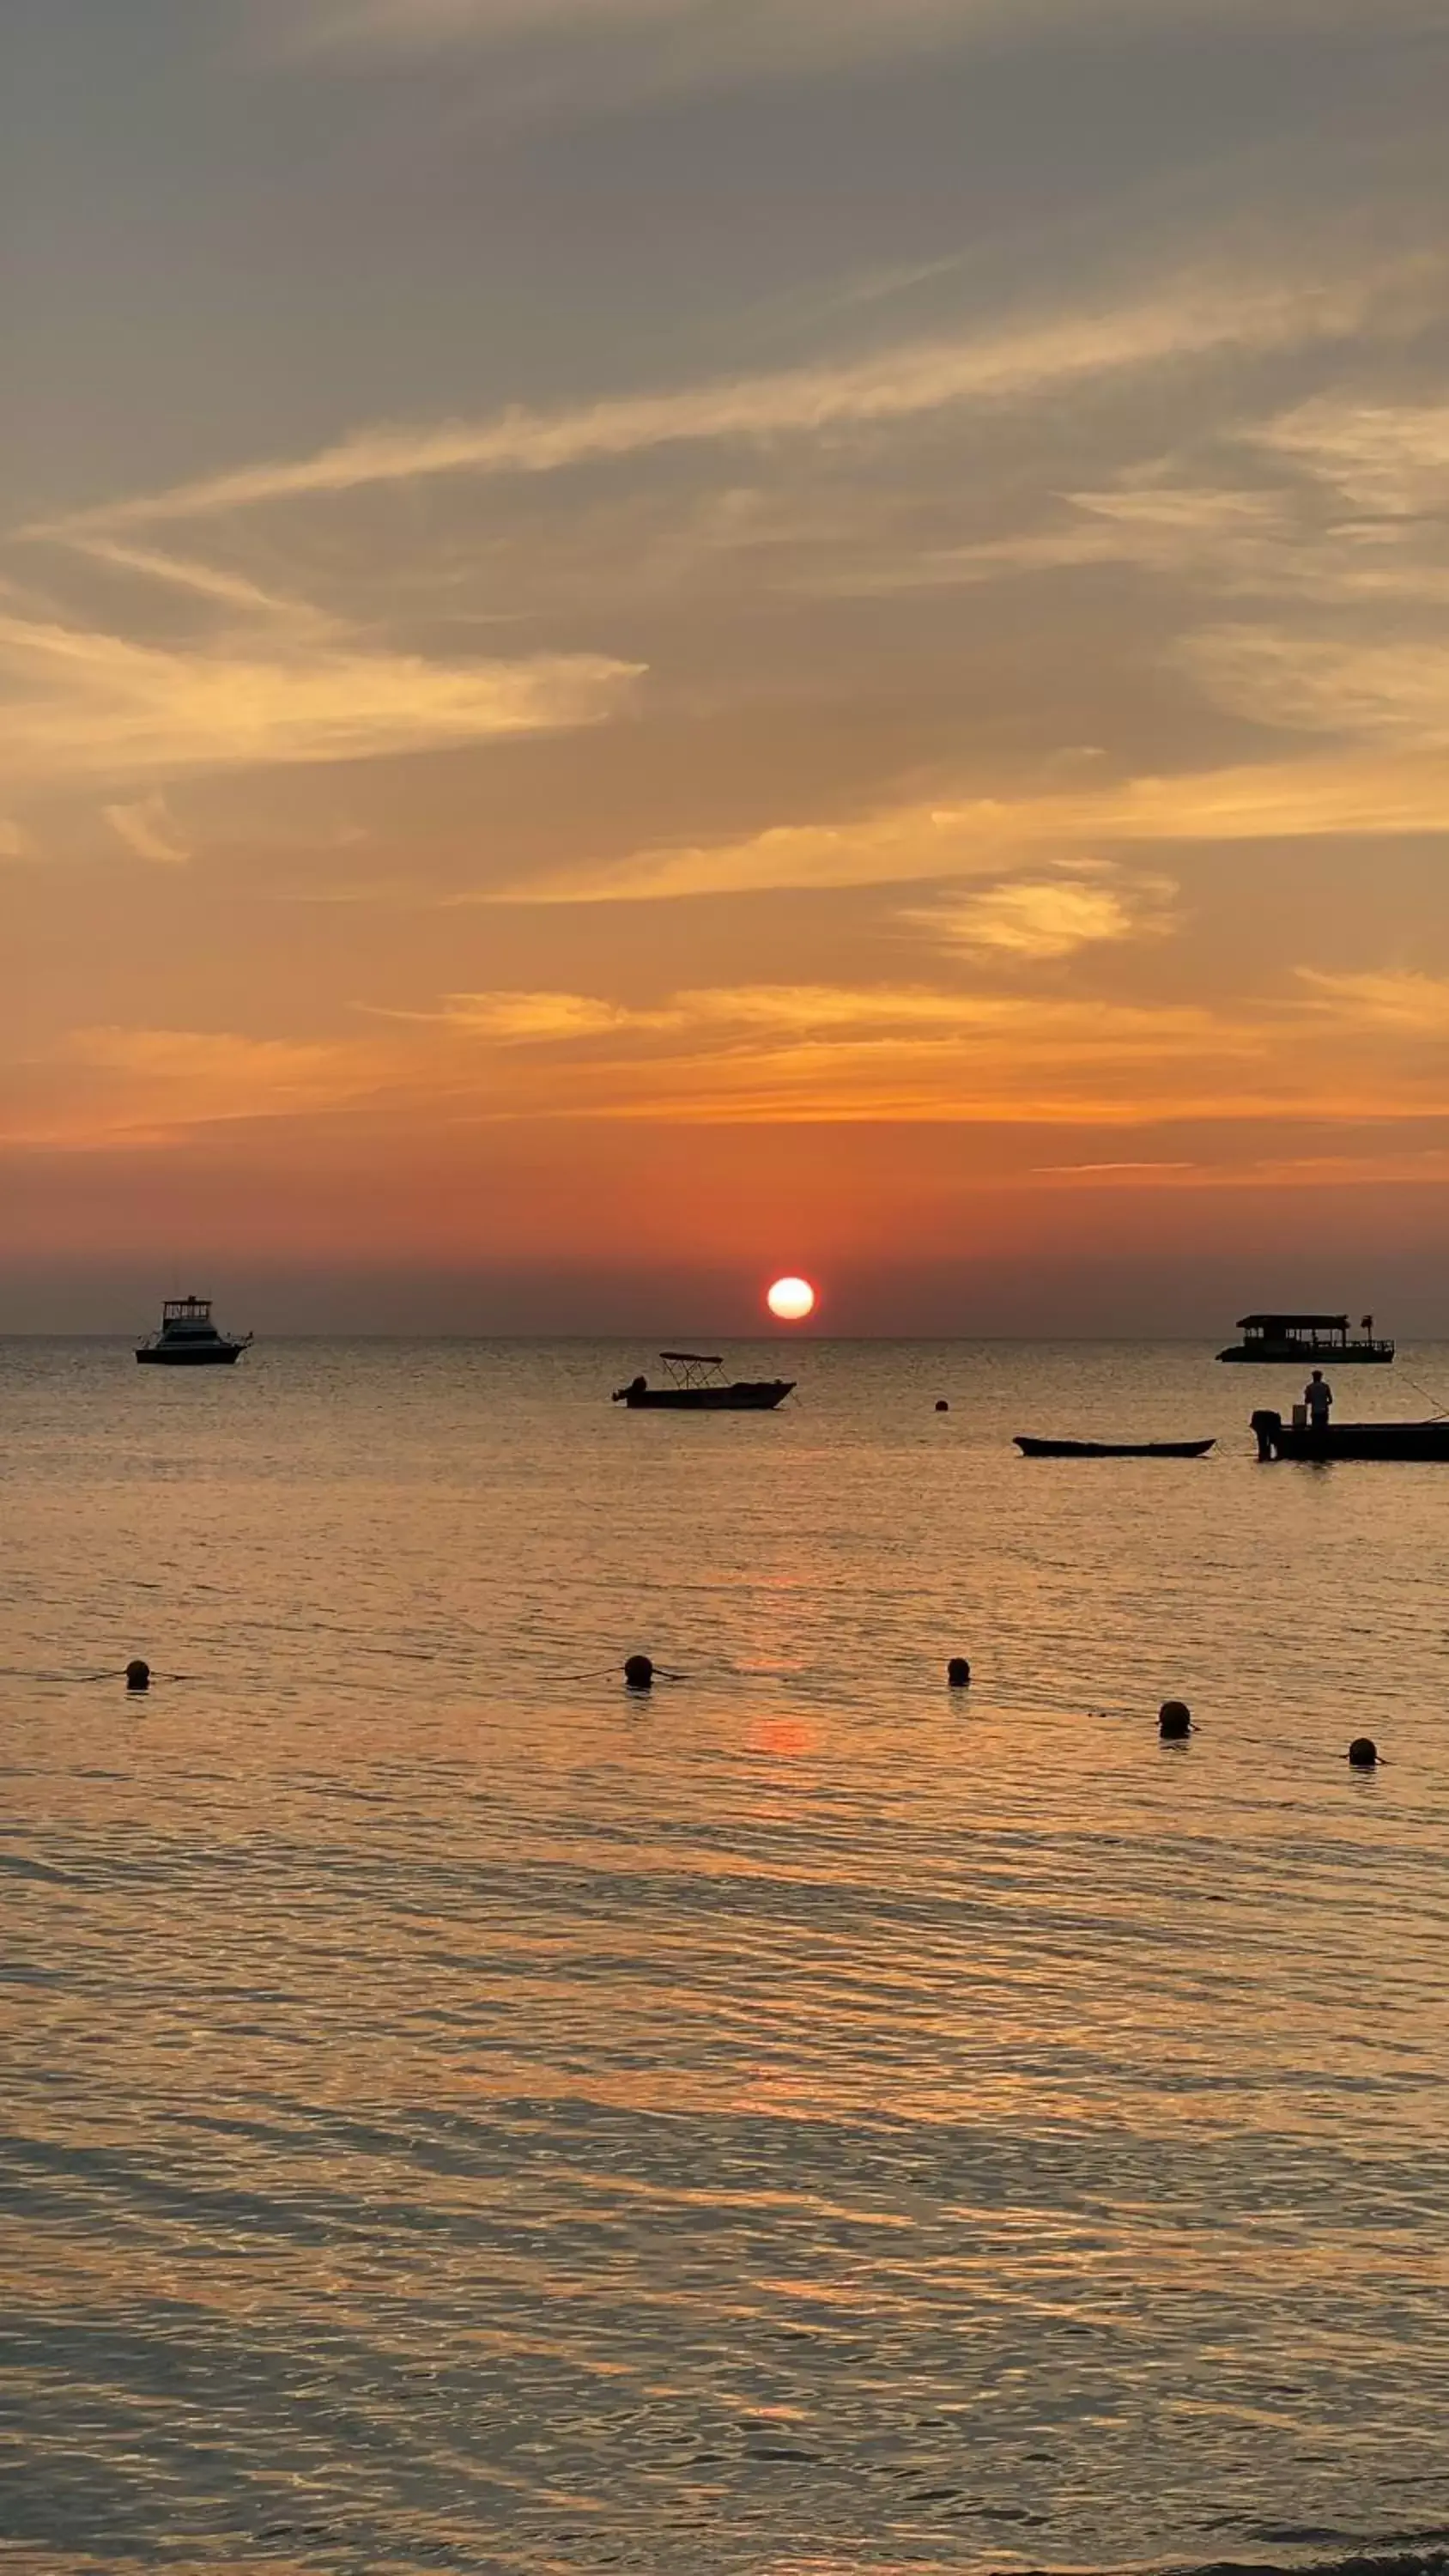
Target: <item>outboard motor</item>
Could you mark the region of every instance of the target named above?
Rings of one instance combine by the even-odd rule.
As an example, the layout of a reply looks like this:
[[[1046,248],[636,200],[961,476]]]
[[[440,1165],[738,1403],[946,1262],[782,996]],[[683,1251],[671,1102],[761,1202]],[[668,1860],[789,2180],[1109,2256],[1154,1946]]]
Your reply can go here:
[[[1283,1427],[1280,1413],[1270,1410],[1257,1410],[1252,1414],[1250,1426],[1256,1437],[1259,1462],[1270,1462],[1277,1455],[1277,1444]]]

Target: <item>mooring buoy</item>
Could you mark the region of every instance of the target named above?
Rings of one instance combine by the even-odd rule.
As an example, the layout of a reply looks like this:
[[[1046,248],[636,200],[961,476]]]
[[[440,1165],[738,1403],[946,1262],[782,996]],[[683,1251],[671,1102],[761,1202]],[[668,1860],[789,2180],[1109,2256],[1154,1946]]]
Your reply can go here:
[[[1159,1736],[1165,1741],[1181,1741],[1190,1736],[1192,1729],[1191,1713],[1187,1704],[1179,1700],[1169,1700],[1162,1704],[1159,1711]]]
[[[954,1657],[947,1662],[947,1676],[948,1686],[953,1689],[968,1689],[971,1683],[971,1664],[966,1658]]]
[[[127,1690],[131,1692],[143,1692],[149,1689],[151,1677],[149,1665],[143,1660],[138,1658],[129,1661],[125,1669],[125,1678]]]
[[[652,1660],[645,1654],[633,1654],[628,1657],[623,1668],[626,1685],[633,1690],[649,1690],[652,1686],[655,1669]]]

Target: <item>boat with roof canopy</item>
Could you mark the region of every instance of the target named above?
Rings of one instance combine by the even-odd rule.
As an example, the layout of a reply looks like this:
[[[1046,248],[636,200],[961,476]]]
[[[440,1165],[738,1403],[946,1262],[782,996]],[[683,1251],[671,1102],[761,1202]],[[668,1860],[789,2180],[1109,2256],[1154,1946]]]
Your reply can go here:
[[[659,1355],[671,1383],[652,1387],[642,1374],[614,1393],[613,1401],[632,1409],[665,1409],[681,1411],[767,1411],[776,1409],[793,1390],[796,1382],[779,1379],[760,1381],[726,1381],[721,1356],[682,1352],[664,1352]]]
[[[239,1338],[222,1334],[212,1321],[211,1301],[193,1295],[165,1301],[160,1331],[141,1343],[134,1352],[138,1363],[190,1366],[235,1364],[252,1340],[251,1333]]]
[[[1217,1353],[1219,1361],[1296,1367],[1317,1364],[1391,1364],[1396,1353],[1393,1340],[1373,1337],[1373,1316],[1362,1317],[1361,1338],[1351,1339],[1349,1318],[1343,1314],[1254,1313],[1237,1320],[1243,1340]]]

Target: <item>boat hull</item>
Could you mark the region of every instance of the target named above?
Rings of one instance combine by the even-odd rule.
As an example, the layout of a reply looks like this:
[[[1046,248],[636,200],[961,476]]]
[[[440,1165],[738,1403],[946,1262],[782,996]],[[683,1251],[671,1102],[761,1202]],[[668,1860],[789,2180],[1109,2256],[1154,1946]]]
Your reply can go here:
[[[137,1347],[135,1354],[137,1362],[144,1365],[159,1365],[172,1367],[225,1366],[234,1365],[239,1359],[246,1344],[222,1344],[214,1347],[194,1348]]]
[[[794,1381],[740,1382],[719,1387],[627,1389],[619,1399],[631,1410],[643,1409],[694,1412],[753,1412],[773,1410],[793,1391]]]
[[[1191,1442],[1117,1443],[1039,1439],[1017,1435],[1015,1444],[1025,1457],[1064,1457],[1199,1458],[1209,1453],[1215,1445],[1214,1439]]]
[[[1365,1460],[1449,1463],[1449,1421],[1350,1423],[1332,1423],[1322,1428],[1283,1422],[1275,1413],[1261,1412],[1251,1417],[1260,1459],[1321,1464],[1343,1460]]]
[[[1215,1355],[1220,1362],[1281,1367],[1310,1370],[1314,1367],[1338,1369],[1346,1365],[1392,1365],[1395,1356],[1394,1345],[1385,1343],[1368,1343],[1341,1347],[1314,1347],[1309,1344],[1241,1344],[1227,1347]]]

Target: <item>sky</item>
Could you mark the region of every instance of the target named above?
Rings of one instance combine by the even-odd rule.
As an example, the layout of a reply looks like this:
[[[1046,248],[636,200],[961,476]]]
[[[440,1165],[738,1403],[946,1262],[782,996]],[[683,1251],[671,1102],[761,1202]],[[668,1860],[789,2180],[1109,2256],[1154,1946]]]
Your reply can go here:
[[[1214,1331],[1250,1305],[1371,1306],[1386,1329],[1449,1334],[1449,245],[1449,0],[26,0],[0,31],[0,937],[0,1330],[129,1329],[177,1287],[210,1292],[233,1323],[289,1329],[748,1332],[776,1272],[805,1271],[835,1332]]]

